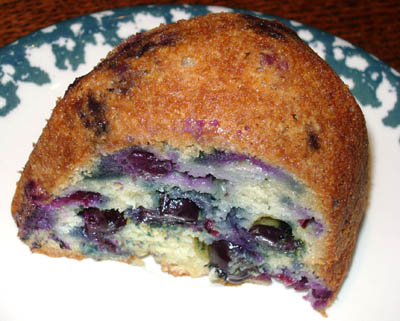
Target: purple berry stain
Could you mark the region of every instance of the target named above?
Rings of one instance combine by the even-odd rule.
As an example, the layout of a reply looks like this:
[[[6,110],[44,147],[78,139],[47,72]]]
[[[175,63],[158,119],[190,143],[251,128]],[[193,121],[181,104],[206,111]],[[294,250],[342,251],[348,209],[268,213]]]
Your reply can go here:
[[[187,118],[184,123],[183,131],[184,129],[184,131],[192,134],[196,139],[200,139],[200,138],[204,132],[206,123],[205,120],[198,120],[191,118]],[[215,123],[211,126],[217,126]]]
[[[88,207],[94,206],[101,203],[104,199],[104,198],[100,193],[87,191],[76,191],[66,196],[58,198],[53,201],[52,201],[51,205],[55,207],[59,207],[67,205],[75,205],[79,206]]]

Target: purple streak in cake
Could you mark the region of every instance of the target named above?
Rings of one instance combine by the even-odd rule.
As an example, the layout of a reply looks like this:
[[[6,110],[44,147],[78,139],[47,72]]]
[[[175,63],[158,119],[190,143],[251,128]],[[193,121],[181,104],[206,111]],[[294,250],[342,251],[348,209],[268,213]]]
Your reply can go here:
[[[176,185],[185,187],[187,189],[195,189],[201,191],[201,192],[214,193],[216,192],[216,188],[213,184],[213,176],[209,175],[205,177],[194,177],[188,174],[176,172],[172,172],[167,175],[159,179],[158,181],[165,184]]]
[[[314,214],[310,209],[300,206],[294,203],[293,200],[286,196],[281,198],[281,203],[293,213],[296,215],[299,225],[303,228],[310,228],[314,231],[317,236],[322,234],[324,231],[324,227],[322,223],[315,219]]]
[[[141,206],[135,209],[126,211],[125,213],[134,223],[138,224],[143,223],[161,225],[165,224],[168,225],[184,225],[196,228],[199,215],[199,208],[194,202],[188,199],[177,198],[173,199],[166,196],[160,197],[160,203],[158,208],[153,210],[151,209],[147,209]]]
[[[213,165],[214,164],[218,165],[222,165],[233,162],[240,161],[244,161],[248,159],[246,155],[234,153],[230,153],[221,151],[215,151],[214,153],[208,154],[201,153],[199,157],[196,160],[200,163]]]
[[[225,236],[228,239],[234,243],[239,245],[245,249],[249,251],[253,251],[254,237],[250,232],[241,226],[240,221],[235,214],[235,210],[232,210],[227,216],[227,220],[229,224],[230,228],[229,230],[229,234]]]
[[[269,175],[285,182],[295,190],[301,192],[303,187],[298,183],[288,174],[281,169],[275,166],[269,164],[257,158],[243,154],[233,153],[221,151],[215,151],[214,153],[206,154],[202,153],[196,160],[198,163],[206,165],[219,165],[219,166],[236,162],[248,161],[251,164],[261,169],[263,173]]]
[[[77,206],[90,207],[97,206],[105,201],[105,197],[99,193],[95,192],[85,191],[79,191],[81,190],[73,192],[66,196],[58,198],[52,201],[51,204],[52,207],[59,208],[63,206],[73,205]]]
[[[29,181],[26,185],[24,191],[27,199],[29,203],[29,215],[24,218],[22,222],[23,226],[21,230],[22,234],[21,238],[24,239],[28,238],[30,234],[34,231],[38,230],[42,230],[49,231],[53,226],[55,222],[55,219],[50,207],[45,203],[49,198],[48,194],[41,188],[39,184],[38,184],[33,181]]]
[[[43,206],[37,206],[32,210],[31,214],[26,219],[24,223],[24,231],[26,236],[32,232],[37,230],[41,230],[50,231],[53,226],[55,222],[54,216],[52,212],[47,207]]]

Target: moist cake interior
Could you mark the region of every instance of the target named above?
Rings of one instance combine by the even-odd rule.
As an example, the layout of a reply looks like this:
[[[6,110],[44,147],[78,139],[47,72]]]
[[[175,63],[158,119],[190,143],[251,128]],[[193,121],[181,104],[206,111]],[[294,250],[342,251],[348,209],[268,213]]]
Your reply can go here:
[[[113,259],[129,261],[151,255],[169,272],[176,275],[200,276],[209,274],[212,280],[230,283],[240,283],[245,281],[270,282],[273,277],[298,290],[307,290],[306,298],[318,309],[323,308],[332,293],[322,282],[312,275],[311,270],[307,265],[307,257],[314,251],[309,247],[324,234],[324,227],[318,216],[307,205],[308,193],[305,187],[284,171],[250,156],[214,150],[209,153],[198,152],[193,155],[183,155],[171,149],[156,151],[137,146],[102,156],[90,173],[82,173],[79,181],[50,203],[46,201],[46,195],[41,195],[34,181],[29,183],[25,191],[34,208],[24,225],[22,238],[31,242],[33,249],[39,249],[44,245],[74,251],[96,260]]]

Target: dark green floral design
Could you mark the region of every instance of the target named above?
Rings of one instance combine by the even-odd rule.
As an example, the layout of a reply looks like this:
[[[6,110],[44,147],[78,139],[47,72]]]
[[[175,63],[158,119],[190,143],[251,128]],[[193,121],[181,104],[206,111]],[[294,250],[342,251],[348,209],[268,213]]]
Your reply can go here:
[[[85,63],[84,47],[87,43],[96,44],[95,34],[100,32],[103,36],[107,45],[116,46],[122,40],[118,35],[118,23],[132,21],[137,14],[143,13],[150,14],[156,17],[163,17],[166,23],[173,22],[173,10],[180,10],[195,16],[206,14],[213,9],[204,6],[158,5],[156,6],[141,6],[117,9],[102,15],[89,15],[65,21],[45,30],[40,30],[29,35],[12,44],[0,49],[0,116],[5,116],[12,110],[18,106],[20,102],[17,92],[19,82],[32,82],[38,85],[42,85],[50,82],[50,77],[45,71],[31,65],[26,54],[28,48],[39,47],[44,44],[51,44],[52,50],[56,58],[56,67],[62,70],[69,68],[76,70],[80,65]],[[383,120],[383,124],[394,128],[400,125],[400,76],[388,66],[361,49],[351,46],[340,47],[345,57],[357,55],[369,63],[365,70],[350,68],[345,64],[345,59],[335,59],[334,53],[336,37],[311,27],[291,22],[285,19],[242,10],[233,10],[238,12],[249,13],[271,19],[278,19],[297,31],[306,29],[312,33],[313,38],[310,42],[321,41],[325,47],[325,59],[340,75],[353,81],[354,85],[352,92],[360,103],[377,108],[381,107],[382,103],[377,96],[377,89],[385,77],[395,92],[397,98],[394,108],[390,110]],[[72,49],[60,43],[60,39],[72,39],[75,44]],[[14,72],[7,74],[7,65],[13,66]],[[74,27],[79,23],[80,27],[77,33]]]

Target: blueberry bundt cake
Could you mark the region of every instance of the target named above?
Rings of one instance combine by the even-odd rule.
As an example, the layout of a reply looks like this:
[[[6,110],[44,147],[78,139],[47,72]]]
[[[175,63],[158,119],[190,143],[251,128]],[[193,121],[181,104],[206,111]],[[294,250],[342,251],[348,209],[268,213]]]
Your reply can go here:
[[[326,63],[301,41],[293,31],[280,23],[240,14],[222,13],[208,15],[159,27],[144,33],[135,34],[118,46],[88,74],[75,80],[57,104],[22,173],[12,204],[12,213],[19,229],[19,236],[33,251],[48,255],[139,263],[144,256],[152,255],[164,270],[174,275],[208,276],[225,284],[278,280],[295,289],[304,291],[315,309],[323,313],[335,297],[349,267],[367,200],[368,162],[368,139],[363,115],[348,89]]]

